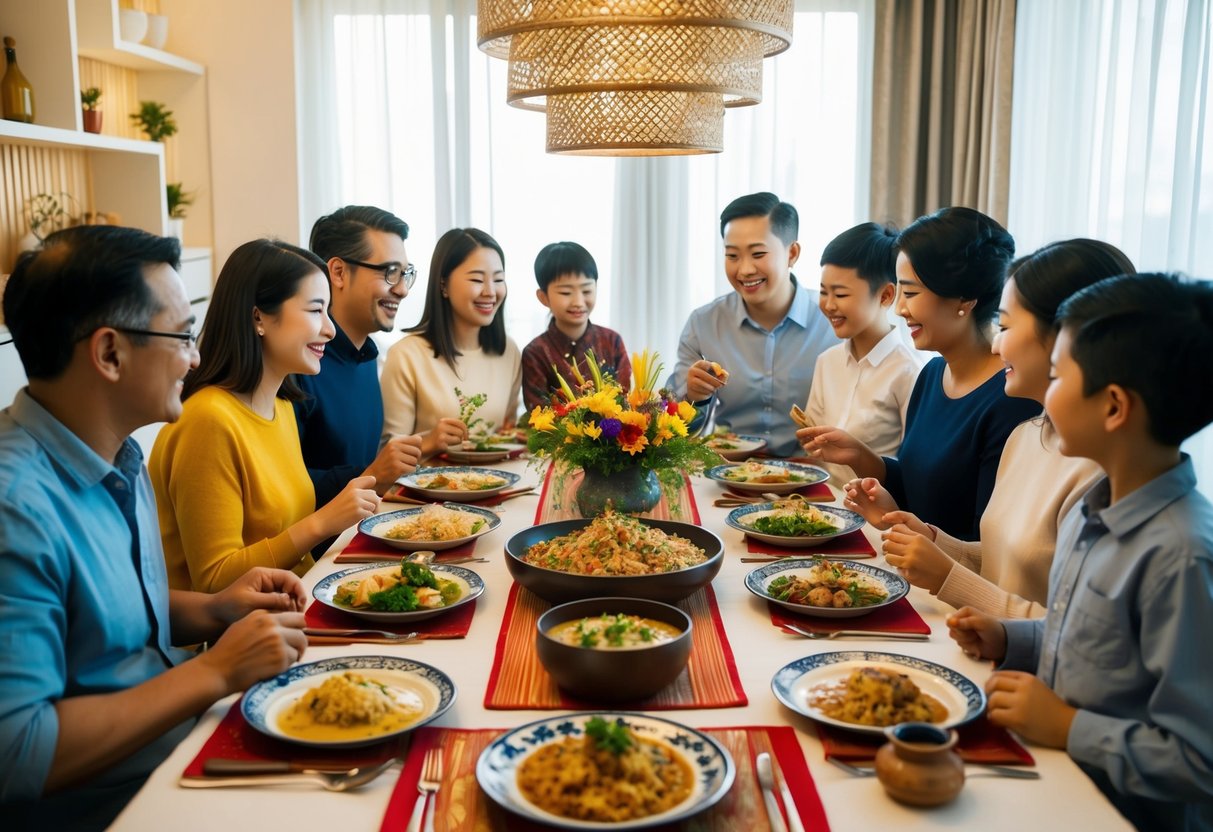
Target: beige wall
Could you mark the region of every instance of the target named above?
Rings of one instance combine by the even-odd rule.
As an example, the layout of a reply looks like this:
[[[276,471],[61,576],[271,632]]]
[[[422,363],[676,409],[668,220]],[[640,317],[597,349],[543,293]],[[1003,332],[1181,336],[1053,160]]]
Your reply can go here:
[[[270,235],[297,243],[300,235],[294,63],[294,16],[292,0],[160,0],[161,10],[171,18],[168,49],[207,66],[207,102],[210,137],[212,238],[217,270],[236,246],[255,237]]]

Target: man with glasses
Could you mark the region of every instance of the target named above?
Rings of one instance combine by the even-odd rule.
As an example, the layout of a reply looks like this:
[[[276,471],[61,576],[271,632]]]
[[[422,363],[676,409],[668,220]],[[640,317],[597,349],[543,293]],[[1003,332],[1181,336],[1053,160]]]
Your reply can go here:
[[[315,488],[318,507],[330,501],[354,476],[371,475],[376,478],[376,490],[381,496],[399,477],[415,470],[421,455],[420,436],[398,436],[379,447],[383,424],[383,406],[378,377],[378,350],[371,333],[392,330],[399,305],[413,284],[417,271],[408,261],[404,245],[408,235],[408,224],[388,212],[372,206],[347,206],[317,220],[310,235],[310,249],[328,263],[331,294],[330,314],[337,332],[325,350],[319,374],[296,379],[307,397],[296,405],[303,455]]]
[[[108,825],[147,777],[192,727],[194,717],[219,699],[288,668],[305,650],[302,583],[284,570],[254,569],[222,593],[169,592],[153,494],[141,451],[130,435],[137,427],[180,417],[182,380],[199,361],[188,298],[177,271],[180,243],[130,228],[82,225],[49,236],[41,251],[22,254],[4,292],[3,312],[30,383],[0,415],[0,814],[9,829],[101,829]],[[194,658],[177,646],[209,641],[212,648]]]

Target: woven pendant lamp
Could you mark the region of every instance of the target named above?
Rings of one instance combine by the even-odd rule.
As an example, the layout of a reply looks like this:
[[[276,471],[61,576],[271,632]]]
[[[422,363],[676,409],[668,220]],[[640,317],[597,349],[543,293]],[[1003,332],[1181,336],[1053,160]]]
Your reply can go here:
[[[487,54],[509,60],[507,100],[512,106],[547,112],[547,151],[557,153],[596,155],[664,155],[721,152],[724,108],[757,104],[762,98],[762,59],[783,51],[791,44],[792,0],[478,0],[478,44]]]

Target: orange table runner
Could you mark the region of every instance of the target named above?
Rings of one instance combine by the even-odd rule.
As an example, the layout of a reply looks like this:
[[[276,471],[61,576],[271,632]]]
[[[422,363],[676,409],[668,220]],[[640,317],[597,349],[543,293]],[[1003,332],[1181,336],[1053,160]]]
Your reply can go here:
[[[974,763],[1021,765],[1035,765],[1035,758],[1008,731],[995,725],[983,715],[972,722],[958,729],[959,738],[955,750],[964,761]],[[818,723],[815,727],[824,748],[826,759],[835,758],[845,761],[869,761],[874,759],[877,751],[886,741],[883,736],[871,736]]]
[[[848,618],[826,618],[797,614],[768,601],[771,621],[777,628],[791,622],[805,629],[828,632],[840,630],[868,630],[903,633],[930,634],[930,627],[904,597],[889,606],[858,617]]]
[[[382,832],[397,832],[408,824],[418,795],[417,784],[426,750],[437,744],[444,749],[444,782],[431,803],[435,832],[470,832],[488,829],[518,832],[552,828],[537,825],[507,813],[486,797],[475,779],[475,766],[481,752],[503,731],[496,729],[467,730],[424,727],[414,732],[413,746],[391,797],[381,827]],[[768,829],[769,823],[755,768],[754,758],[763,751],[771,753],[777,777],[784,779],[795,798],[795,807],[805,829],[824,832],[829,830],[825,812],[792,727],[748,727],[704,729],[728,749],[738,769],[734,786],[714,808],[683,823],[658,828],[662,830],[717,830],[721,832]]]
[[[581,518],[575,499],[577,490],[585,475],[580,469],[567,473],[559,483],[554,476],[555,466],[549,465],[544,480],[535,517],[535,525],[555,521]],[[660,502],[650,511],[637,516],[644,518],[679,521],[702,525],[689,479],[684,476],[684,483],[672,504],[663,492]]]
[[[502,623],[484,702],[485,708],[503,710],[592,709],[597,706],[565,696],[540,663],[535,646],[536,621],[551,605],[517,584],[513,583]],[[687,669],[670,685],[649,700],[622,707],[643,710],[737,707],[746,705],[748,700],[740,681],[735,659],[724,630],[714,592],[708,585],[677,605],[691,616],[693,624],[693,646]]]

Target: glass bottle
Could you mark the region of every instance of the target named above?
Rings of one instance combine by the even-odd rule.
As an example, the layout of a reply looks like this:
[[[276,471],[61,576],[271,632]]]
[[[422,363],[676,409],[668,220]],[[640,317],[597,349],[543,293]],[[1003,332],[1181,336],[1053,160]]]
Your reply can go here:
[[[4,119],[32,123],[34,119],[34,94],[32,86],[23,74],[17,64],[14,38],[5,36],[4,41],[6,64],[6,71],[0,82],[0,99]]]

